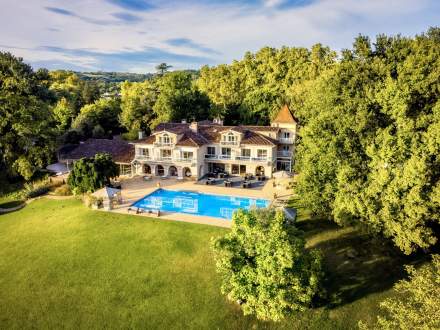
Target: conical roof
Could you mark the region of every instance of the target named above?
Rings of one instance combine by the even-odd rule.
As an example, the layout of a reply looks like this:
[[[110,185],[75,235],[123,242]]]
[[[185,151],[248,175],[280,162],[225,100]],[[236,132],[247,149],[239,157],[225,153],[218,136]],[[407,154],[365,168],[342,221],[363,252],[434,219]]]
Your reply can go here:
[[[275,118],[272,122],[273,123],[297,123],[296,119],[294,117],[290,111],[287,105],[284,105],[279,112]]]

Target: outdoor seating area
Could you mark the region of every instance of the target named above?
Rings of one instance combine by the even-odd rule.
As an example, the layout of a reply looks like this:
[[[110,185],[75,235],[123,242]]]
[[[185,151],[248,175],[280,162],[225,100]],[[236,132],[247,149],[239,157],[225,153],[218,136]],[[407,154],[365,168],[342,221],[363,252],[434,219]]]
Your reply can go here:
[[[136,208],[128,207],[127,209],[127,213],[129,213],[133,212],[136,214],[143,214],[154,215],[158,217],[161,215],[160,210],[158,209],[143,209],[138,207]]]
[[[217,173],[208,173],[207,178],[200,180],[200,183],[206,185],[216,185],[225,187],[230,188],[241,188],[245,189],[254,188],[261,188],[265,185],[266,177],[262,175],[255,175],[247,173],[242,176],[232,176],[228,173],[224,172]]]

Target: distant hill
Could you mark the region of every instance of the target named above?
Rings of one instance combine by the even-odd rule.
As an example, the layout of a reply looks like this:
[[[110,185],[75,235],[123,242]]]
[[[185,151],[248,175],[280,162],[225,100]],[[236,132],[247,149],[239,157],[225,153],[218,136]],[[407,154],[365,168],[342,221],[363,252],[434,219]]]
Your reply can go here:
[[[80,79],[84,80],[101,82],[112,83],[117,83],[125,81],[135,82],[139,82],[151,79],[157,75],[154,73],[139,74],[139,73],[115,72],[106,72],[98,71],[96,72],[75,72],[79,77]],[[197,70],[191,70],[181,70],[183,71],[192,73],[196,78],[200,72]]]
[[[114,72],[105,72],[99,71],[97,72],[75,72],[79,77],[81,79],[90,81],[113,82],[121,82],[126,81],[137,82],[147,80],[152,78],[155,75],[151,73],[143,74],[136,73]]]

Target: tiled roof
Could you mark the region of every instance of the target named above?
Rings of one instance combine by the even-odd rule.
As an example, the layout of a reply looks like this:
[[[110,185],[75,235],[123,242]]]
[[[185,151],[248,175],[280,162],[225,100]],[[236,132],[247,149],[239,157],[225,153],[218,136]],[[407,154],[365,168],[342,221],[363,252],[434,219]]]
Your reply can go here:
[[[294,117],[290,111],[287,105],[284,105],[279,112],[276,117],[272,122],[275,123],[297,123],[296,119]]]
[[[176,144],[176,145],[183,146],[192,146],[196,147],[211,143],[209,142],[207,138],[202,135],[203,134],[193,132],[191,131],[186,131],[183,136]]]
[[[168,131],[176,134],[180,134],[184,132],[189,129],[189,124],[187,123],[160,123],[153,131],[153,132]]]
[[[191,131],[189,123],[163,123],[158,125],[153,132],[156,133],[163,131],[167,131],[183,135],[176,144],[180,146],[193,146],[195,147],[211,143],[219,143],[221,138],[221,134],[230,130],[236,132],[243,134],[242,143],[246,144],[263,145],[276,145],[277,141],[271,138],[258,133],[259,132],[279,132],[279,127],[261,126],[226,126],[214,124],[208,124],[208,120],[203,122],[198,122],[197,132]],[[152,135],[143,139],[135,141],[134,143],[151,144],[155,143],[155,136]]]
[[[153,144],[155,142],[156,138],[154,135],[151,135],[147,137],[142,139],[137,140],[132,143],[136,144],[138,143],[141,144]]]
[[[278,127],[268,126],[254,126],[244,125],[240,127],[242,127],[249,130],[254,131],[263,131],[272,132],[276,132],[280,130]]]
[[[269,145],[273,146],[278,144],[277,141],[271,138],[255,132],[251,131],[247,131],[244,137],[241,141],[241,144],[256,145]]]
[[[66,159],[77,160],[86,157],[94,157],[98,153],[106,153],[110,154],[115,162],[120,163],[129,163],[133,160],[134,156],[134,146],[123,140],[119,138],[115,137],[114,139],[89,139],[74,148],[64,149],[66,148],[60,149],[59,154],[59,159]]]

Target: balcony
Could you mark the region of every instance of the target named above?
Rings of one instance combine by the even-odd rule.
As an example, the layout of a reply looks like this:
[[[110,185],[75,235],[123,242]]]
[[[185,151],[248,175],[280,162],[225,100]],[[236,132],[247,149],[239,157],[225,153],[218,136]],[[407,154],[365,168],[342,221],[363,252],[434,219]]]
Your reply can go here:
[[[294,144],[294,138],[279,138],[278,140],[280,143],[287,144]]]
[[[140,155],[136,155],[135,159],[140,160],[149,160],[155,162],[178,162],[191,163],[195,161],[197,160],[194,158],[188,158],[170,157],[172,156],[166,157],[152,157]]]
[[[223,155],[219,155],[205,154],[205,159],[208,160],[223,160],[244,162],[248,162],[252,161],[257,162],[271,162],[273,158],[265,157],[257,157],[241,156]]]
[[[153,158],[148,155],[138,154],[136,154],[135,157],[135,159],[144,160],[149,160]]]
[[[268,157],[254,157],[253,156],[252,161],[263,162],[270,160]]]
[[[190,163],[196,160],[193,158],[174,158],[173,161],[178,162]]]
[[[240,143],[237,141],[227,141],[221,140],[220,143],[221,145],[225,145],[234,146],[238,145]]]
[[[282,158],[292,158],[293,153],[290,151],[278,151],[277,153],[277,157]]]
[[[174,143],[170,142],[154,142],[154,146],[157,147],[174,147]]]

